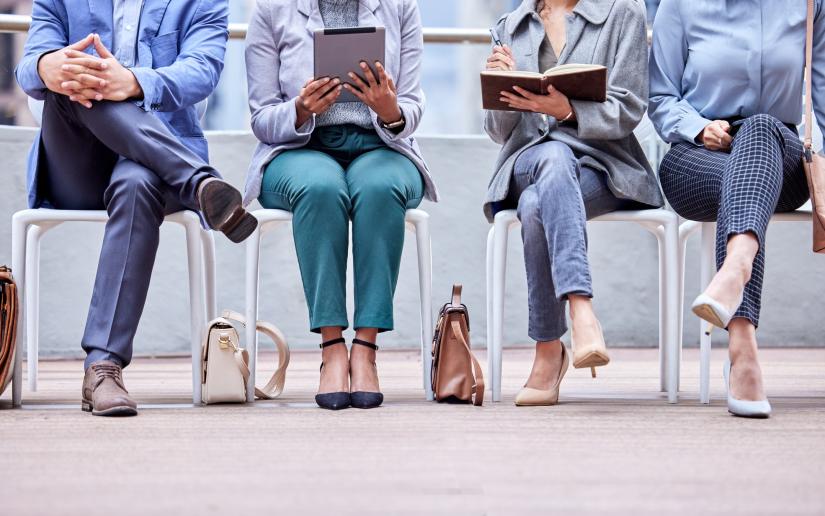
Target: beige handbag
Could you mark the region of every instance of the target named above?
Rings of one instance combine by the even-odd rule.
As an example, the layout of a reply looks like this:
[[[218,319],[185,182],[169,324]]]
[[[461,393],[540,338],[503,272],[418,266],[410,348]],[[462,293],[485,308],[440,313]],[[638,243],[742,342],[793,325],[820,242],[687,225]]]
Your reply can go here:
[[[0,266],[0,394],[2,394],[12,380],[16,347],[16,339],[19,308],[17,288],[9,268],[5,266]]]
[[[202,347],[202,400],[203,404],[228,403],[244,403],[247,399],[246,383],[250,374],[248,366],[249,360],[247,351],[240,347],[240,337],[232,323],[246,324],[245,317],[235,312],[226,309],[222,315],[209,323]],[[286,372],[289,363],[290,353],[285,337],[279,329],[273,325],[259,320],[256,325],[257,330],[271,338],[276,345],[279,355],[279,366],[264,388],[255,388],[255,399],[274,399],[282,393],[284,387]]]
[[[470,347],[469,318],[467,307],[461,301],[462,285],[453,285],[452,300],[441,308],[433,339],[432,383],[435,399],[440,402],[470,403],[480,407],[483,403],[485,385],[482,370]]]
[[[814,0],[808,0],[806,40],[805,106],[805,131],[804,142],[805,152],[803,160],[811,197],[813,226],[813,252],[818,253],[825,253],[825,158],[815,153],[812,147],[812,132],[813,128],[812,107],[812,57],[814,13]]]

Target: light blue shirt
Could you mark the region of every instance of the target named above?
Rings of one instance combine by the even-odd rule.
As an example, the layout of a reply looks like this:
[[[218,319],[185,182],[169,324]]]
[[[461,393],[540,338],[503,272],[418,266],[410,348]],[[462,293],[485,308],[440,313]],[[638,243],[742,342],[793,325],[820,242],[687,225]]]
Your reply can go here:
[[[807,0],[662,0],[653,27],[653,40],[650,61],[650,93],[649,116],[661,137],[668,142],[692,142],[711,120],[769,114],[788,124],[800,124],[803,111],[803,87]],[[823,0],[816,0],[814,24],[813,73],[813,90],[814,112],[821,128],[825,128],[825,17],[822,6]]]
[[[113,0],[113,48],[112,52],[119,63],[128,68],[136,65],[136,56],[137,38],[141,12],[143,4],[143,0]]]

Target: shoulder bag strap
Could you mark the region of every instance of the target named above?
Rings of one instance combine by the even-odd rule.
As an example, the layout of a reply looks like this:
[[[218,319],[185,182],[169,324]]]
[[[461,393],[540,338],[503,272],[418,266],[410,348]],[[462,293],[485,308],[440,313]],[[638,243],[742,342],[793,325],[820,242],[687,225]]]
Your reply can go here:
[[[479,363],[472,352],[464,336],[458,320],[451,320],[451,328],[456,339],[462,343],[471,360],[474,374],[475,383],[473,387],[474,391],[473,404],[480,407],[483,403],[485,385],[482,370]]]
[[[290,353],[285,336],[278,328],[271,324],[263,321],[257,321],[256,329],[270,338],[275,344],[278,350],[279,358],[279,366],[265,386],[261,388],[255,387],[256,398],[270,400],[279,397],[284,388],[287,368],[290,360]],[[240,353],[236,353],[235,357],[244,379],[248,379],[250,373],[248,367],[248,351],[243,349]],[[234,321],[245,326],[247,322],[245,317],[239,313],[226,309],[222,314],[225,319]]]
[[[805,159],[810,163],[812,160],[812,145],[813,141],[812,134],[813,128],[812,105],[812,61],[813,35],[815,11],[815,0],[808,0],[806,30],[805,67],[805,133],[804,137]]]

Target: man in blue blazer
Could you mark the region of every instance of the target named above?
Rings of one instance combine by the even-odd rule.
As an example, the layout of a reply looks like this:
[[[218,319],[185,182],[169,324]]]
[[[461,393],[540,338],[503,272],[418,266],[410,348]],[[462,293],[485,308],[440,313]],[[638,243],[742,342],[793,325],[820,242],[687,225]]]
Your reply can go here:
[[[208,164],[207,144],[200,126],[196,104],[209,96],[219,81],[227,39],[228,1],[222,0],[34,0],[32,21],[23,57],[15,72],[18,83],[29,96],[45,101],[41,129],[30,153],[28,176],[29,206],[62,209],[106,209],[109,215],[82,346],[87,354],[81,406],[96,415],[136,415],[136,405],[124,387],[121,368],[130,363],[134,335],[144,306],[159,239],[159,227],[165,215],[185,209],[199,211],[208,227],[224,232],[232,241],[241,242],[256,228],[257,221],[241,207],[241,195]]]

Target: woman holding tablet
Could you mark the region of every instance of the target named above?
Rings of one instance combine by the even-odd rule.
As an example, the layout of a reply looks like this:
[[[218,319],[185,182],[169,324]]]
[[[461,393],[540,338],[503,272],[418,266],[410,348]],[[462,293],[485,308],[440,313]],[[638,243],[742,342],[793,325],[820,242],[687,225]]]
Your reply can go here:
[[[763,388],[761,369],[758,361],[756,330],[759,324],[767,226],[774,212],[795,211],[808,200],[809,192],[802,161],[803,147],[796,125],[802,118],[807,2],[694,2],[663,0],[657,13],[651,54],[650,87],[650,117],[662,139],[672,144],[659,169],[662,187],[672,207],[686,220],[716,221],[716,262],[718,271],[704,292],[693,302],[693,311],[708,322],[729,331],[729,358],[725,366],[728,411],[736,416],[768,418],[772,410]],[[825,131],[825,18],[822,0],[816,0],[813,22],[813,106],[821,128]]]
[[[248,173],[245,202],[258,199],[263,206],[293,212],[293,234],[309,312],[311,331],[321,334],[322,362],[317,405],[334,410],[348,407],[373,408],[382,403],[375,360],[377,334],[393,329],[393,301],[404,238],[405,210],[417,207],[424,197],[436,202],[438,194],[412,135],[423,114],[424,98],[419,82],[423,38],[416,0],[258,0],[249,28],[246,52],[251,126],[259,142]],[[362,64],[349,78],[313,78],[313,30],[356,26],[386,28],[386,62]],[[352,225],[355,294],[354,339],[350,354],[341,332],[349,326],[346,308],[346,272],[350,220]],[[345,90],[354,94],[360,102],[335,102]]]
[[[528,284],[529,334],[538,344],[531,374],[515,401],[517,405],[552,405],[557,402],[560,384],[571,360],[560,339],[567,330],[565,305],[569,300],[572,325],[573,366],[589,368],[606,365],[609,361],[602,330],[591,303],[593,295],[587,253],[586,220],[611,211],[664,204],[657,181],[632,131],[643,118],[647,103],[647,47],[645,10],[638,0],[524,0],[516,10],[502,17],[492,33],[500,38],[487,61],[487,70],[544,71],[555,66],[570,63],[604,65],[608,71],[606,102],[572,100],[550,86],[546,95],[536,95],[519,88],[501,93],[501,100],[517,111],[486,111],[484,128],[492,139],[503,146],[485,201],[485,213],[491,221],[497,211],[517,207],[521,224]]]

